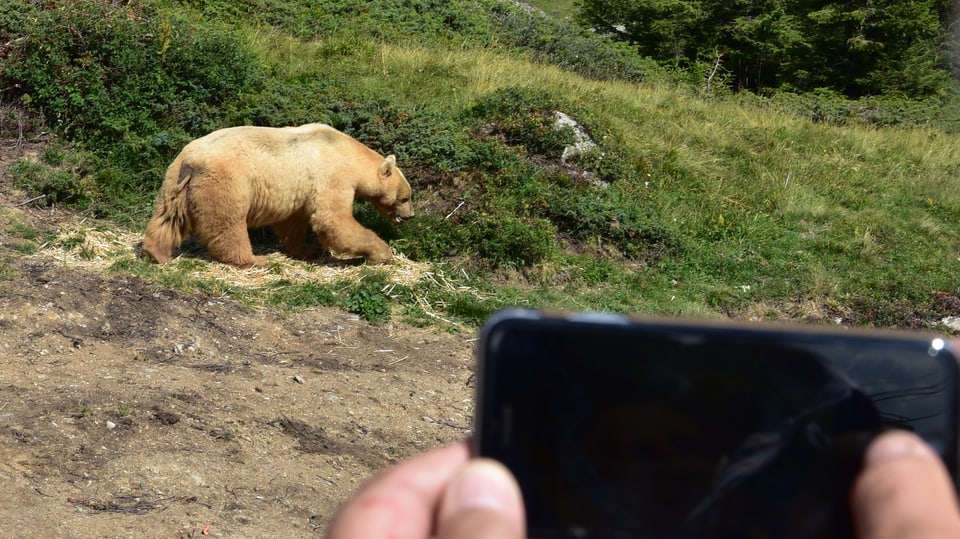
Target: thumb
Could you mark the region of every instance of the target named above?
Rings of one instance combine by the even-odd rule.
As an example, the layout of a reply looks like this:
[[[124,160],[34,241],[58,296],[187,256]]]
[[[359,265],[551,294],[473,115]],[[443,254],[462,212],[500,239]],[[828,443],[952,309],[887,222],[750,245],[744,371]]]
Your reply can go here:
[[[498,462],[487,459],[478,459],[470,462],[453,478],[446,490],[437,519],[437,539],[522,539],[525,535],[525,521],[522,497],[516,481],[507,469]]]
[[[903,431],[892,431],[881,436],[871,444],[865,456],[863,469],[855,483],[852,492],[852,515],[859,539],[927,539],[960,537],[960,514],[955,491],[947,470],[937,454],[917,436]]]

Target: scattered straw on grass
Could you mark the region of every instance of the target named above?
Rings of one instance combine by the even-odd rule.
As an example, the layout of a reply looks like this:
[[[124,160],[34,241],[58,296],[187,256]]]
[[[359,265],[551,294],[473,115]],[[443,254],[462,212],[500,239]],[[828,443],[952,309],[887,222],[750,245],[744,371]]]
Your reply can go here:
[[[267,266],[241,269],[211,260],[203,250],[187,248],[185,256],[195,257],[198,263],[192,273],[198,277],[224,281],[236,286],[253,289],[259,288],[278,281],[329,283],[339,281],[359,281],[366,266],[361,264],[340,263],[334,258],[312,262],[307,262],[291,259],[280,253],[266,254]],[[42,245],[34,256],[51,258],[71,267],[99,270],[105,270],[119,260],[137,256],[138,243],[143,239],[141,234],[122,231],[111,231],[82,222],[61,226],[55,237]],[[376,266],[376,270],[389,274],[390,286],[403,285],[410,286],[423,281],[450,290],[465,290],[469,287],[461,286],[429,264],[413,261],[396,252],[395,260],[387,264]]]

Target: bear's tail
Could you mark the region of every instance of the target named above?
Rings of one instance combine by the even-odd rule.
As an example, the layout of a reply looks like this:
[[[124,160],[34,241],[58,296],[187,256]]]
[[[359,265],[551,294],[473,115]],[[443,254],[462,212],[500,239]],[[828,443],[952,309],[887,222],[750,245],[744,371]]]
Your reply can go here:
[[[190,166],[182,163],[173,165],[169,168],[157,199],[153,216],[147,227],[141,249],[141,254],[162,264],[172,259],[172,253],[190,233],[191,227],[190,218],[187,208],[187,193],[193,172]]]

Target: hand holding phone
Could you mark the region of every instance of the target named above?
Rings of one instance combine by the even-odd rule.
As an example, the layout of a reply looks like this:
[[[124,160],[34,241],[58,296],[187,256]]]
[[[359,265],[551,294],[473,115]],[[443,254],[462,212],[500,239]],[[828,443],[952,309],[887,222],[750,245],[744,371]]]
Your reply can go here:
[[[937,449],[955,478],[957,449],[957,362],[944,340],[903,334],[816,331],[755,326],[635,320],[620,316],[585,313],[556,317],[533,311],[509,311],[496,315],[484,328],[478,353],[480,359],[476,442],[478,454],[502,461],[516,476],[523,492],[531,537],[825,537],[850,535],[845,500],[864,448],[875,434],[888,427],[911,428]]]

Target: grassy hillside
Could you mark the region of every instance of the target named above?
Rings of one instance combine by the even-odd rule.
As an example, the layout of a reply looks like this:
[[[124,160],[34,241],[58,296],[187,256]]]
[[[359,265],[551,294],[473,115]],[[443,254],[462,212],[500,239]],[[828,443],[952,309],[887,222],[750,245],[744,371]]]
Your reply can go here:
[[[577,0],[555,0],[553,1],[543,0],[529,2],[527,3],[542,10],[547,14],[553,17],[568,18],[575,16]]]
[[[386,304],[412,321],[426,321],[416,298],[426,298],[448,318],[474,324],[498,307],[511,304],[679,315],[835,320],[864,325],[930,326],[953,311],[960,267],[960,136],[950,130],[950,112],[936,103],[845,102],[826,96],[753,97],[705,91],[703,80],[667,73],[614,44],[497,2],[377,2],[362,10],[344,2],[134,2],[120,9],[94,3],[61,2],[24,20],[10,0],[0,3],[0,16],[10,37],[31,36],[5,62],[4,78],[17,77],[22,93],[9,96],[57,132],[60,140],[39,159],[15,166],[17,185],[140,231],[145,224],[162,170],[184,142],[215,128],[238,124],[287,125],[318,121],[330,123],[384,153],[395,153],[414,186],[419,218],[394,227],[360,204],[359,217],[412,259],[433,265],[463,286],[439,287],[426,283],[391,288],[391,295],[373,294],[389,282],[389,272],[370,270],[368,304]],[[568,168],[558,158],[571,133],[552,130],[554,111],[566,112],[583,124],[600,147]],[[309,305],[304,296],[347,305],[342,286],[313,286],[285,296]],[[131,258],[117,267],[171,283],[170,272]],[[53,33],[66,25],[84,40]],[[124,81],[123,95],[112,93]]]

